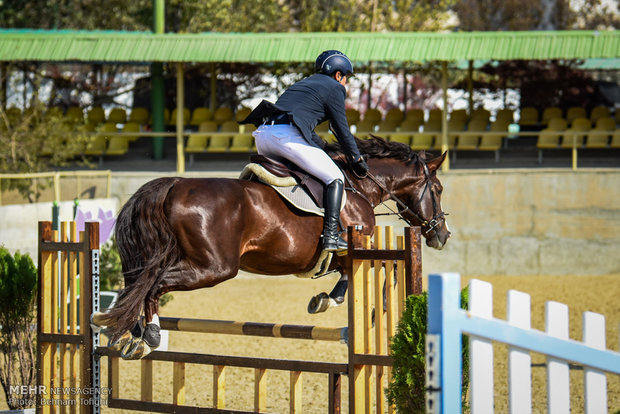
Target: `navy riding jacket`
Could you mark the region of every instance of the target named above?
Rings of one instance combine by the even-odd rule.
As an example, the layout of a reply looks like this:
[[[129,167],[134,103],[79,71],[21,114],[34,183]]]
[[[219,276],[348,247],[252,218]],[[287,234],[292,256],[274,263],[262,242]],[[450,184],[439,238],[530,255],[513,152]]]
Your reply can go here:
[[[253,123],[258,126],[281,113],[287,114],[291,122],[300,130],[301,134],[308,143],[319,148],[324,148],[325,143],[314,131],[315,127],[322,122],[329,120],[332,129],[345,154],[353,159],[359,158],[360,154],[353,136],[350,131],[346,117],[345,106],[346,88],[332,77],[318,73],[310,76],[294,84],[285,91],[274,104],[267,101],[262,101],[242,123]]]

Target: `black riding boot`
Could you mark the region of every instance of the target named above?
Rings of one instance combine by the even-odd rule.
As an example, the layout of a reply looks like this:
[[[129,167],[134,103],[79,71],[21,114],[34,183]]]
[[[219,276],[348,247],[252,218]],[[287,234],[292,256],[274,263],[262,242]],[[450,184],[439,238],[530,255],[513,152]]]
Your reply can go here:
[[[347,242],[339,236],[338,229],[343,188],[343,182],[338,179],[327,185],[324,198],[324,217],[323,242],[324,250],[329,251],[339,251],[346,250],[348,247]]]

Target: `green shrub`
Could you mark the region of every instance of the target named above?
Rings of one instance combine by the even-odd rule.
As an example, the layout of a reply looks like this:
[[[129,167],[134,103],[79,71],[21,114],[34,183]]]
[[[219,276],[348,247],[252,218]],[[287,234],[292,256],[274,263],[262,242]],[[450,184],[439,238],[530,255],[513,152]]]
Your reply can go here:
[[[18,251],[13,257],[6,248],[0,246],[0,381],[5,393],[9,409],[22,409],[28,407],[23,405],[23,401],[28,400],[25,395],[13,396],[9,392],[11,386],[34,386],[36,382],[36,372],[35,368],[36,356],[36,329],[34,329],[37,285],[37,271],[31,258],[27,255],[21,255]]]
[[[394,404],[398,412],[410,414],[425,413],[425,340],[427,328],[427,311],[428,301],[427,292],[420,295],[412,295],[407,298],[406,305],[396,333],[391,342],[391,354],[394,360],[393,373],[393,378],[387,389],[387,397],[390,404]],[[463,376],[462,380],[463,388],[463,408],[467,409],[465,402],[469,383],[469,350],[467,338],[463,335]],[[461,293],[461,306],[466,309],[468,305],[468,292],[465,288]]]

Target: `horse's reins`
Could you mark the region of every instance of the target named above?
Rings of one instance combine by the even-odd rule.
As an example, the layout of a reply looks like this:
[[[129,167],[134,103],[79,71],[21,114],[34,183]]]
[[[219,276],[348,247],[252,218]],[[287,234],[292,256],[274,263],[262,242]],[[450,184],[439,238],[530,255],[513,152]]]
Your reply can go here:
[[[425,228],[424,233],[427,234],[434,230],[439,224],[439,219],[445,216],[445,212],[437,215],[437,207],[435,197],[431,196],[431,199],[433,207],[433,218],[429,221],[423,218],[408,206],[394,194],[383,185],[372,173],[368,172],[366,176],[377,185],[384,193],[388,194],[390,199],[394,201],[403,210],[395,211],[388,206],[384,201],[380,201],[380,204],[384,205],[391,213],[382,213],[376,214],[376,216],[385,215],[397,215],[401,220],[405,221],[408,225],[412,226],[411,221],[404,217],[402,213],[409,213],[420,222],[421,227]],[[429,172],[426,163],[423,163],[425,178],[425,186],[416,205],[420,204],[429,186]],[[351,191],[360,195],[367,200],[373,208],[375,207],[365,195],[355,189],[345,173],[345,176],[349,182],[350,188]]]

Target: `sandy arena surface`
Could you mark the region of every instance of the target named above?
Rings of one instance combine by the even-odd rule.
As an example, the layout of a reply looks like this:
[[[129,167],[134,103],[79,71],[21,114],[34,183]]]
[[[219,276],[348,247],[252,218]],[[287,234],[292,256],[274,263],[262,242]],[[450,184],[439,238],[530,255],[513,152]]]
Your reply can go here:
[[[162,311],[163,316],[314,325],[337,327],[346,326],[346,305],[318,315],[307,315],[306,304],[311,296],[324,290],[329,291],[337,279],[336,274],[319,280],[307,280],[290,277],[270,277],[241,275],[214,288],[190,292],[174,292],[174,298]],[[620,275],[611,276],[482,277],[478,279],[492,282],[494,290],[494,316],[504,319],[506,315],[505,304],[506,290],[513,289],[528,293],[532,296],[532,327],[544,331],[544,302],[550,300],[568,304],[570,311],[570,338],[581,341],[582,312],[591,311],[606,315],[607,348],[618,350],[620,315],[619,287]],[[344,344],[313,341],[171,332],[169,349],[173,350],[214,354],[346,362],[347,349]],[[252,369],[228,368],[226,375],[226,408],[252,411],[254,374]],[[212,366],[188,365],[186,369],[186,405],[212,406]],[[303,374],[303,413],[325,413],[327,409],[327,376],[320,374]],[[269,371],[267,390],[268,395],[267,410],[274,413],[288,413],[289,372]],[[496,413],[507,413],[506,346],[495,345],[495,397]],[[172,402],[172,363],[154,362],[153,367],[154,400],[164,402]],[[140,398],[139,362],[121,361],[121,398]],[[546,413],[546,392],[545,369],[534,367],[533,372],[533,385],[534,413]],[[571,370],[572,413],[583,413],[583,370]],[[608,374],[608,404],[610,414],[620,410],[620,378]],[[347,379],[343,377],[342,412],[348,412],[347,395]],[[533,354],[532,363],[544,363],[544,356]],[[105,358],[103,360],[103,386],[107,383]],[[123,411],[104,408],[103,413],[117,413]],[[6,409],[6,403],[1,401],[0,409]]]

